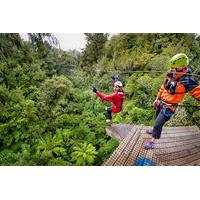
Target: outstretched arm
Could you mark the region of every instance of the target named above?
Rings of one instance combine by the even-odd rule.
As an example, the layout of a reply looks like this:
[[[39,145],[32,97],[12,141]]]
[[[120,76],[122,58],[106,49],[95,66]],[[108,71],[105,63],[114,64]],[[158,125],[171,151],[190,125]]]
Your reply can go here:
[[[196,87],[189,91],[190,95],[194,98],[200,101],[200,85]]]
[[[110,102],[113,102],[114,97],[115,99],[116,93],[114,93],[110,95],[105,95],[105,94],[98,91],[97,90],[96,95],[103,100]]]
[[[94,86],[93,85],[92,90],[95,94],[96,93],[97,96],[103,100],[110,102],[113,102],[113,100],[116,96],[118,94],[114,93],[110,95],[106,95],[103,93],[98,91],[96,87]]]
[[[200,85],[191,77],[189,77],[189,84],[185,86],[187,91],[189,92],[192,97],[200,101]]]

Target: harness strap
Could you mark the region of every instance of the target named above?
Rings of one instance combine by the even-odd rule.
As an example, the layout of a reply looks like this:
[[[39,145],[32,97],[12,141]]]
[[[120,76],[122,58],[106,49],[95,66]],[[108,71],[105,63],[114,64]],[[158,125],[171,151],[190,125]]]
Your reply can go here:
[[[189,78],[184,76],[187,74],[188,76],[191,75],[187,72],[190,72],[188,68],[186,67],[181,70],[182,73],[179,72],[174,69],[170,70],[170,72],[168,72],[168,79],[167,77],[164,83],[165,87],[169,93],[174,94],[184,94],[188,91],[187,90],[184,92],[175,92],[176,88],[176,86],[181,85],[185,86],[184,87],[189,84]],[[178,74],[176,74],[178,73],[176,72],[181,73],[180,74]]]
[[[178,106],[178,104],[174,104],[166,103],[166,102],[162,100],[159,102],[159,106],[162,108],[169,108],[170,109],[174,112]]]
[[[120,108],[120,112],[122,110],[123,102],[123,98],[121,98],[121,101],[119,106],[115,105],[117,107],[115,108]],[[121,93],[119,94],[123,94],[123,92],[118,92],[118,94]]]

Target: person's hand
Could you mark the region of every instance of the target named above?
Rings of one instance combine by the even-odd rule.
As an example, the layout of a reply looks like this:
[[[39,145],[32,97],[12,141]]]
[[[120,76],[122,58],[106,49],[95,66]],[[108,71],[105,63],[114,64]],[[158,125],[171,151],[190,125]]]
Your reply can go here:
[[[93,85],[92,90],[95,94],[97,91],[96,87],[94,86]]]
[[[156,110],[158,108],[159,104],[157,98],[153,103],[153,108]]]
[[[119,75],[116,75],[115,78],[116,81],[120,81]]]
[[[111,77],[113,81],[119,81],[120,79],[118,75],[113,76]]]
[[[114,82],[115,80],[115,76],[112,76],[111,78]]]

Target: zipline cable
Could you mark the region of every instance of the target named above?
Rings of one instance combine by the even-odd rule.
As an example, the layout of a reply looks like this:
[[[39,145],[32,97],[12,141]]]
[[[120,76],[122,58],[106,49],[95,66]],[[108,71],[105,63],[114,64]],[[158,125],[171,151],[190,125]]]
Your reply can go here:
[[[142,71],[134,70],[136,71],[131,70],[127,71],[113,70],[114,71],[108,70],[96,70],[100,73],[101,72],[109,73],[107,72],[111,73],[116,72],[119,74],[132,73],[165,73],[166,75],[166,71]],[[188,105],[181,104],[177,106],[181,107],[200,107],[200,106],[189,105]],[[189,75],[197,76],[195,77],[200,77],[200,75],[192,73]],[[183,72],[174,72],[177,74],[181,74]]]
[[[108,72],[111,73],[116,72],[120,74],[124,74],[135,73],[163,73],[164,74],[165,73],[166,75],[166,71],[142,71],[134,70],[136,71],[132,70],[127,71],[113,70],[114,71],[108,70],[97,70],[97,72],[101,73],[102,72],[106,72],[104,73]],[[191,73],[192,74],[188,74],[190,75],[198,77],[200,77],[200,75],[199,74]],[[174,72],[177,74],[182,74],[182,72]]]

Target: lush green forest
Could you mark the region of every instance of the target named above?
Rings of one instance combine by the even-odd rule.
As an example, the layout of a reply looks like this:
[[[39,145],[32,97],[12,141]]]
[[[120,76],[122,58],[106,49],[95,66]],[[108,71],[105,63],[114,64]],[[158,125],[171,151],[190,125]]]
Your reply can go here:
[[[99,90],[108,94],[112,92],[113,84],[110,76],[118,74],[125,86],[126,99],[123,112],[114,115],[114,123],[124,123],[153,125],[155,118],[155,112],[152,108],[152,104],[166,74],[153,71],[167,71],[169,59],[175,54],[182,52],[187,54],[190,59],[190,66],[196,75],[200,75],[200,36],[196,34],[175,34],[171,33],[165,34],[138,34],[128,33],[112,35],[100,33],[91,33],[85,34],[86,46],[81,53],[75,50],[67,52],[59,49],[59,41],[51,34],[28,34],[30,41],[24,41],[19,34],[0,34],[0,165],[101,165],[104,161],[113,151],[118,146],[118,142],[106,135],[105,108],[110,104],[97,99],[91,89],[94,84]],[[200,111],[198,107],[189,107],[199,103],[188,94],[182,103],[188,107],[179,107],[178,111],[168,124],[168,126],[189,125],[200,125]],[[199,76],[194,77],[199,81]]]

